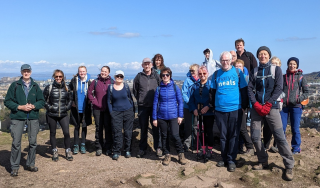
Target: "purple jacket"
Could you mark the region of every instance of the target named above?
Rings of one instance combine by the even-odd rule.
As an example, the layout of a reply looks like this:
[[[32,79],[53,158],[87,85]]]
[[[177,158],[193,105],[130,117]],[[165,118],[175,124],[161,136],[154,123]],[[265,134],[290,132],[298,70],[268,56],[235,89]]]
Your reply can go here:
[[[107,109],[107,93],[108,87],[113,81],[111,77],[109,76],[105,79],[102,78],[99,73],[97,80],[98,80],[96,87],[94,90],[96,79],[90,84],[88,91],[88,97],[92,104],[93,108],[93,109],[97,110],[104,111]]]

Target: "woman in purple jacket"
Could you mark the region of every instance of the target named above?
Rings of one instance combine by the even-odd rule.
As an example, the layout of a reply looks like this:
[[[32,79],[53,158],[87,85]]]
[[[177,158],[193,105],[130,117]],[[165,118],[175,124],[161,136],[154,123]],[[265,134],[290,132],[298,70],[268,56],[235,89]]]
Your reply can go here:
[[[96,156],[100,156],[102,154],[102,150],[106,150],[106,155],[111,155],[112,143],[112,138],[111,119],[109,111],[106,104],[107,102],[107,96],[108,86],[113,83],[114,83],[113,79],[109,75],[111,69],[107,66],[103,66],[100,73],[96,79],[90,85],[88,91],[88,97],[92,104],[93,110],[93,115],[95,119],[96,130],[95,135]],[[105,137],[106,141],[104,144],[103,133],[104,128],[105,130]]]
[[[160,76],[162,80],[160,84],[155,93],[153,107],[153,124],[155,127],[159,126],[161,130],[161,134],[163,150],[163,154],[165,154],[165,158],[163,161],[163,165],[169,165],[171,160],[169,142],[169,138],[168,133],[171,129],[172,138],[174,139],[176,149],[179,157],[179,161],[182,165],[186,164],[186,160],[184,156],[184,152],[183,147],[181,140],[179,136],[179,125],[181,124],[183,117],[183,103],[181,91],[178,86],[177,87],[172,79],[172,72],[170,68],[166,67],[161,70]]]

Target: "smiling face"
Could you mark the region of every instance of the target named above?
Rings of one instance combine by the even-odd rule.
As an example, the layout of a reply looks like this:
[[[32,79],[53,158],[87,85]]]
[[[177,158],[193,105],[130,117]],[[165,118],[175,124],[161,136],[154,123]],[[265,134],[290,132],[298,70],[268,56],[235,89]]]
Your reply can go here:
[[[235,46],[238,53],[239,53],[242,52],[240,53],[244,52],[244,47],[243,42],[239,42],[235,44],[237,45]]]
[[[168,83],[170,80],[170,74],[166,71],[165,71],[161,73],[161,78],[164,83]]]
[[[32,71],[28,69],[25,69],[21,71],[21,74],[24,80],[29,80],[31,76],[31,73]]]
[[[199,77],[202,82],[206,82],[208,77],[208,73],[204,70],[203,69],[199,69],[199,74],[198,72],[199,76]]]
[[[208,59],[209,59],[210,55],[210,52],[206,52],[205,54],[205,58]]]
[[[244,72],[244,68],[242,63],[237,63],[236,62],[235,67],[238,68],[243,72]]]
[[[115,82],[120,83],[122,83],[124,78],[125,77],[121,74],[116,75],[114,76],[115,80]]]
[[[195,66],[191,67],[191,69],[189,71],[192,77],[193,77],[197,76],[198,68]]]
[[[150,62],[146,62],[142,63],[142,65],[144,72],[148,73],[149,72],[150,72],[152,67],[152,63]],[[160,63],[161,65],[161,60]]]
[[[296,61],[292,60],[291,60],[288,65],[289,70],[291,71],[295,71],[297,69],[297,65]]]
[[[157,68],[160,68],[161,64],[161,60],[162,61],[160,57],[159,57],[155,60],[155,64]]]
[[[225,71],[230,69],[231,65],[231,60],[229,56],[230,55],[224,54],[223,55],[220,60],[222,62],[220,62],[222,66],[222,69]]]
[[[55,81],[60,84],[61,84],[61,83],[63,79],[63,74],[61,72],[57,71],[54,76]]]
[[[273,65],[280,66],[280,62],[277,60],[272,60],[271,62]]]
[[[109,72],[108,68],[104,67],[101,68],[100,76],[105,79],[106,78],[109,76]]]
[[[258,55],[259,62],[263,64],[265,64],[269,62],[270,57],[269,53],[265,50],[261,50]]]
[[[78,73],[81,79],[85,79],[86,75],[87,75],[87,71],[86,68],[82,67],[78,69]]]

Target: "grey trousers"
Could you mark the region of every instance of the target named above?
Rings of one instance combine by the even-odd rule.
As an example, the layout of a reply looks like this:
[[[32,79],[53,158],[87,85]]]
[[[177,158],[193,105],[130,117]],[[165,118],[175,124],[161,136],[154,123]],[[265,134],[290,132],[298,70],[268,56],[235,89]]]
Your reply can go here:
[[[29,166],[34,166],[35,164],[36,151],[37,143],[37,134],[39,131],[39,121],[37,120],[11,120],[11,126],[10,124],[11,133],[11,137],[13,138],[11,150],[11,158],[10,156],[11,169],[19,169],[20,162],[21,156],[21,140],[24,128],[24,125],[27,124],[28,126],[27,130],[29,143],[29,148],[27,160],[26,165]]]
[[[294,159],[291,151],[284,134],[282,124],[281,117],[278,109],[271,109],[269,114],[264,117],[260,116],[253,107],[251,110],[251,138],[254,145],[256,149],[258,160],[259,163],[263,163],[268,161],[268,156],[265,150],[264,146],[261,141],[261,121],[266,120],[270,129],[273,134],[279,150],[279,153],[283,159],[283,162],[286,169],[290,169],[294,167]]]

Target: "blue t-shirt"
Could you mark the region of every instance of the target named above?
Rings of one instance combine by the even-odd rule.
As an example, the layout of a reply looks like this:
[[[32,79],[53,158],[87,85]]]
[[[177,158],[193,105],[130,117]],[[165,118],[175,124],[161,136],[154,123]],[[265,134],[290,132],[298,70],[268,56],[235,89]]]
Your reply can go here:
[[[244,75],[240,69],[239,72],[239,77],[238,75],[235,67],[231,66],[233,67],[231,69],[227,71],[223,71],[222,69],[218,70],[216,80],[214,74],[212,77],[212,83],[211,88],[216,89],[215,102],[215,110],[223,112],[229,112],[237,110],[241,108],[241,101],[240,88],[243,88],[247,86],[247,84]],[[239,80],[240,78],[240,82],[239,84]]]
[[[130,109],[131,107],[132,109],[132,104],[130,102],[128,98],[127,90],[126,89],[124,85],[123,88],[120,90],[119,91],[113,88],[112,93],[112,111],[125,111]]]

